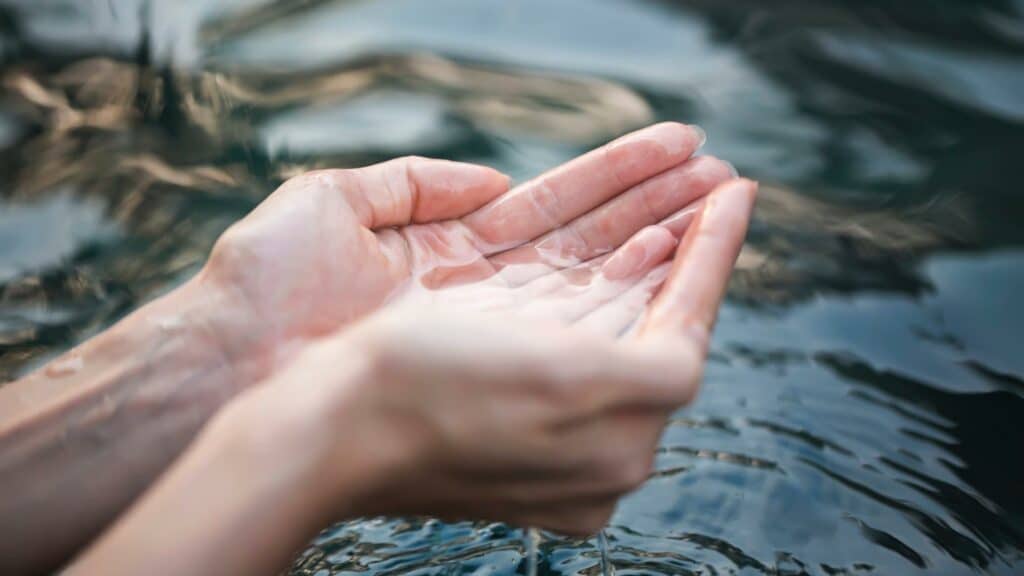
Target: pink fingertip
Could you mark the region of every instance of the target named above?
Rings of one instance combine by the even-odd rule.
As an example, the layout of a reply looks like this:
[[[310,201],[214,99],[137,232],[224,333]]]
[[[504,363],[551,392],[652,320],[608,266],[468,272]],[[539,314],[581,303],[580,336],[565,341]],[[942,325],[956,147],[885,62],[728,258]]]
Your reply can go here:
[[[678,243],[677,239],[665,228],[661,226],[648,226],[641,230],[616,251],[614,255],[602,266],[602,273],[608,280],[620,280],[644,273],[658,264],[670,255]]]

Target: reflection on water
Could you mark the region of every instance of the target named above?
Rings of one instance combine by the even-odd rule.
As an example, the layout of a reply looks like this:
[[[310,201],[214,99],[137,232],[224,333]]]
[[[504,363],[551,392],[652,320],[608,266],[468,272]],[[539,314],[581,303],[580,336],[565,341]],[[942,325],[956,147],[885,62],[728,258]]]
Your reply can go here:
[[[1024,441],[1024,361],[1019,353],[1024,283],[1024,205],[1016,176],[1024,138],[1024,6],[1020,0],[876,3],[732,1],[501,0],[232,0],[218,3],[127,0],[0,0],[0,380],[8,379],[92,333],[196,270],[217,234],[288,176],[313,167],[356,165],[410,152],[483,162],[523,179],[619,133],[662,118],[699,123],[712,135],[708,148],[765,183],[754,227],[720,322],[703,397],[667,428],[652,480],[623,503],[607,532],[610,561],[617,573],[776,574],[1019,573],[1024,567],[1024,468],[1019,457]],[[506,526],[405,519],[351,522],[328,529],[294,563],[296,573],[523,573],[528,569],[521,531]],[[540,541],[539,573],[594,574],[603,570],[598,541],[567,541],[548,534]]]

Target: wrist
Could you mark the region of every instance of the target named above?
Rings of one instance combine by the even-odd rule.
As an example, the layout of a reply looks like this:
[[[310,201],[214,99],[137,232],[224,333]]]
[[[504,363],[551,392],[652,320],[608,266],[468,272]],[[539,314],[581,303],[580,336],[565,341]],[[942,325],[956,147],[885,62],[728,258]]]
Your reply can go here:
[[[272,506],[278,509],[276,516],[291,518],[290,523],[311,532],[330,522],[330,503],[324,489],[323,439],[317,425],[306,418],[293,402],[281,401],[266,385],[244,391],[224,407],[211,421],[196,442],[196,450],[203,453],[205,463],[222,476],[233,478],[232,482],[247,494],[239,495],[243,499],[251,499],[253,506]]]
[[[351,334],[344,333],[307,344],[288,366],[274,374],[265,385],[246,393],[239,401],[238,428],[250,430],[257,426],[274,436],[275,444],[267,460],[276,466],[287,459],[294,480],[325,515],[323,522],[397,512],[386,507],[396,497],[387,490],[389,483],[413,473],[426,452],[421,434],[392,407],[383,370],[373,351],[357,343]],[[247,441],[263,444],[257,436]]]
[[[146,304],[104,331],[18,381],[0,388],[0,474],[8,485],[26,487],[25,494],[46,495],[42,498],[10,498],[0,504],[0,517],[12,521],[0,525],[15,547],[30,541],[49,542],[47,553],[26,551],[27,562],[36,563],[40,571],[69,556],[116,518],[191,442],[204,423],[241,389],[240,383],[249,381],[239,368],[245,362],[230,358],[213,334],[222,297],[201,291],[191,282]],[[36,520],[27,524],[13,521],[28,516]],[[74,479],[76,490],[67,490],[68,478]],[[97,470],[116,470],[117,474],[96,474]]]
[[[226,393],[233,395],[267,378],[279,362],[280,352],[263,338],[259,319],[249,312],[244,297],[210,281],[201,272],[165,297],[167,301],[153,303],[171,313],[158,321],[169,327],[179,326],[188,331],[187,336],[193,346],[204,349],[222,364],[229,375]]]
[[[371,448],[371,443],[362,437],[361,423],[355,407],[323,406],[318,403],[323,396],[313,389],[323,382],[294,381],[286,374],[280,374],[264,385],[244,391],[226,406],[209,426],[210,443],[220,447],[214,461],[233,462],[235,470],[244,470],[244,475],[258,479],[252,489],[287,506],[289,516],[298,519],[306,529],[317,530],[332,522],[367,515],[366,503],[375,484],[388,475],[390,468]]]

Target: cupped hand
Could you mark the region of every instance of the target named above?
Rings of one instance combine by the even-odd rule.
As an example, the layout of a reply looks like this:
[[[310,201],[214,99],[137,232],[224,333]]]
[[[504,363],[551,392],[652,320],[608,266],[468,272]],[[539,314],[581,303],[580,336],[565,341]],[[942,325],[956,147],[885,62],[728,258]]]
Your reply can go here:
[[[589,324],[596,330],[615,334],[630,326],[664,278],[673,249],[708,191],[731,176],[729,165],[711,157],[690,158],[703,142],[703,132],[693,127],[666,122],[632,133],[508,191],[508,178],[487,167],[421,158],[403,158],[359,169],[314,171],[288,181],[219,239],[197,282],[228,295],[232,306],[225,307],[216,327],[230,356],[266,362],[300,348],[291,344],[326,335],[388,303],[443,304],[455,313],[477,310],[504,310],[517,315]],[[251,378],[266,376],[268,366]]]
[[[601,529],[619,498],[648,478],[657,441],[668,414],[692,399],[699,386],[710,330],[744,237],[757,188],[753,182],[736,179],[720,185],[709,196],[675,252],[668,277],[654,299],[643,308],[638,328],[626,337],[566,324],[558,318],[524,319],[501,308],[466,312],[449,302],[430,308],[393,305],[307,347],[254,397],[265,402],[257,417],[298,405],[306,406],[299,421],[316,423],[302,441],[304,462],[316,461],[309,494],[330,495],[318,505],[339,515],[426,514],[449,518],[491,519],[582,535]],[[296,396],[295,381],[317,383]],[[351,482],[354,473],[363,481]]]

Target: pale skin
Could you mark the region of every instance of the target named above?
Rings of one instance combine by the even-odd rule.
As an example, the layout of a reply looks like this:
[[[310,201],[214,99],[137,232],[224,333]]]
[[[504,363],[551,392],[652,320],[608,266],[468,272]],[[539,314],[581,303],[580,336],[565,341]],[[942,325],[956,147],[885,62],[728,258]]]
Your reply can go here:
[[[712,158],[691,158],[703,135],[687,125],[660,124],[627,136],[509,191],[506,177],[484,167],[411,157],[361,169],[314,172],[289,181],[219,240],[201,274],[31,376],[0,388],[0,493],[18,496],[0,501],[0,572],[29,573],[52,570],[102,532],[68,569],[68,573],[275,574],[316,531],[332,521],[368,515],[417,514],[506,521],[579,535],[601,528],[619,497],[645,480],[665,417],[696,394],[711,328],[750,217],[757,185],[731,176],[729,165]]]

